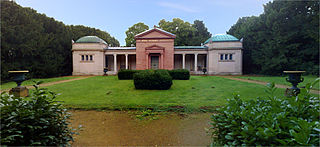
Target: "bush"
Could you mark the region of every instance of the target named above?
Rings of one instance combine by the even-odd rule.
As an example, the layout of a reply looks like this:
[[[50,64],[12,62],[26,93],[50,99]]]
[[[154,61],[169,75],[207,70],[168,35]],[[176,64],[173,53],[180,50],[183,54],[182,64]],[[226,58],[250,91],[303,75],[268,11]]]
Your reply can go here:
[[[144,70],[134,74],[133,78],[134,80],[134,84],[136,89],[152,89],[165,90],[170,89],[170,88],[172,84],[172,78],[169,74],[167,70]]]
[[[35,85],[36,88],[33,94],[28,98],[16,97],[4,93],[1,94],[0,106],[1,110],[1,126],[0,130],[1,138],[1,145],[18,146],[32,146],[36,145],[47,146],[62,146],[69,145],[69,142],[74,140],[72,136],[75,132],[73,132],[71,128],[68,127],[70,114],[60,104],[55,101],[56,95],[52,92],[39,88]]]
[[[186,69],[176,69],[174,70],[170,70],[168,71],[171,77],[175,80],[189,80],[190,78],[190,72]]]
[[[125,70],[121,69],[120,71],[119,69],[118,75],[118,79],[121,80],[128,80],[133,79],[133,74],[139,71],[137,70]]]
[[[306,89],[301,89],[301,93],[295,97],[289,97],[278,98],[272,95],[276,89],[275,89],[274,84],[269,84],[267,91],[270,95],[268,98],[264,99],[258,98],[258,100],[253,100],[245,102],[240,99],[238,95],[234,95],[233,99],[229,100],[227,105],[218,110],[217,114],[212,116],[213,134],[212,132],[214,142],[216,145],[249,146],[279,146],[277,145],[286,146],[308,146],[310,145],[319,146],[319,132],[320,134],[319,115],[320,110],[319,103],[319,97],[310,96],[309,92],[313,85],[314,85],[320,80],[318,79],[312,84],[307,84]]]

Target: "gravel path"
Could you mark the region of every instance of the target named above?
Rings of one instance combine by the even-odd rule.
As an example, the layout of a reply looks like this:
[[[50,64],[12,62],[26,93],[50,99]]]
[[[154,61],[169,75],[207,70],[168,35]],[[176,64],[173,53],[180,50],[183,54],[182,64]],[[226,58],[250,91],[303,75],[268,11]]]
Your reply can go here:
[[[238,76],[218,76],[221,77],[226,78],[228,79],[240,81],[245,82],[258,84],[262,85],[266,85],[268,82],[259,81],[255,80],[250,80],[246,79],[236,78]],[[274,85],[278,88],[282,88],[287,89],[285,88],[290,88],[290,86],[278,84],[276,84]],[[320,94],[320,91],[318,90],[310,90],[311,93],[316,94]]]

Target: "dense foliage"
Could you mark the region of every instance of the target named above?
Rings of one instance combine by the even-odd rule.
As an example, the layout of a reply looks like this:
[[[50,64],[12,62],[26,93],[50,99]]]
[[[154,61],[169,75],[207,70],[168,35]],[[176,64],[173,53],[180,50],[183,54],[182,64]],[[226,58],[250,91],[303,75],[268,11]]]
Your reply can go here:
[[[275,89],[274,84],[269,84],[267,91],[270,95],[267,99],[259,98],[256,100],[251,100],[247,102],[241,100],[238,95],[235,94],[233,99],[229,100],[227,105],[219,109],[218,110],[217,114],[212,116],[213,142],[214,140],[215,145],[250,146],[311,146],[309,145],[319,146],[320,128],[319,117],[320,109],[319,105],[320,99],[309,94],[310,89],[317,83],[319,82],[319,78],[312,84],[307,84],[305,89],[301,89],[301,93],[295,97],[283,97],[281,98],[273,96]]]
[[[200,45],[204,42],[211,37],[211,35],[203,22],[204,21],[196,20],[195,19],[194,24],[189,23],[182,20],[178,18],[174,18],[171,22],[163,19],[159,21],[159,28],[174,34],[176,35],[176,37],[174,45],[184,46],[185,45]],[[149,29],[149,27],[143,23],[139,23],[135,24],[129,28],[126,32],[127,37],[126,38],[126,46],[135,46],[135,41],[134,36],[144,31]]]
[[[55,102],[56,94],[45,89],[39,88],[35,85],[36,88],[34,92],[29,98],[15,97],[13,95],[9,95],[5,93],[1,94],[0,104],[1,112],[1,116],[0,120],[1,124],[0,129],[1,141],[1,145],[18,146],[32,146],[36,145],[47,146],[61,146],[68,145],[70,141],[74,141],[73,140],[72,134],[74,134],[73,130],[68,127],[70,114],[64,109],[60,103]]]
[[[119,81],[120,80],[130,80],[131,79],[132,81],[134,73],[138,72],[138,70],[129,70],[121,69],[121,71],[120,69],[118,73],[117,73]]]
[[[176,69],[174,70],[168,70],[169,73],[173,80],[189,80],[190,78],[190,74],[189,70],[185,69]]]
[[[188,70],[184,69],[176,69],[172,70],[167,70],[169,74],[172,78],[172,80],[189,80],[190,78],[190,72]],[[121,69],[117,74],[119,80],[128,80],[133,79],[133,75],[141,70],[131,70]]]
[[[167,70],[144,70],[134,74],[133,78],[135,87],[137,89],[152,89],[165,90],[170,89],[170,88],[172,84],[172,78],[169,74]]]
[[[276,0],[270,2],[264,6],[264,13],[259,16],[244,17],[239,19],[236,24],[231,27],[228,33],[238,38],[243,38],[243,72],[248,73],[267,74],[272,75],[281,74],[283,70],[305,70],[310,74],[319,74],[319,1],[287,1]]]
[[[196,20],[195,19],[194,24],[188,23],[190,22],[185,22],[182,20],[178,18],[174,18],[172,21],[172,22],[164,20],[165,19],[160,20],[159,25],[160,28],[171,33],[175,34],[176,36],[175,40],[174,45],[183,46],[188,45],[192,46],[193,45],[200,45],[204,42],[211,37],[211,35],[208,31],[203,22],[203,21]]]
[[[127,47],[136,46],[136,39],[135,41],[134,36],[149,29],[149,27],[143,23],[142,22],[138,22],[140,23],[135,24],[129,28],[127,28],[129,29],[125,32],[127,37],[125,38],[126,44]]]
[[[108,43],[115,46],[119,46],[119,42],[109,34],[103,31],[96,29],[83,26],[67,26],[60,22],[43,14],[39,14],[34,10],[30,8],[24,8],[12,1],[1,1],[1,80],[3,81],[9,79],[8,72],[10,70],[30,70],[29,76],[34,77],[42,78],[66,75],[70,75],[72,71],[72,51],[71,53],[72,44],[71,40],[76,40],[81,37],[87,35],[95,35],[103,39]]]

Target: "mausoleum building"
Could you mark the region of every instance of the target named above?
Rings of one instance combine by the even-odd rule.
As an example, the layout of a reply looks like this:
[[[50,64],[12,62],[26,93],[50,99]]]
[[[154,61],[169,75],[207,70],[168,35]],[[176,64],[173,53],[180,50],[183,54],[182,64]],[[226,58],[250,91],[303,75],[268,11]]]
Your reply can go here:
[[[136,43],[136,47],[111,47],[103,40],[95,36],[84,36],[72,44],[73,64],[73,75],[104,75],[104,68],[108,69],[108,74],[115,74],[121,69],[145,70],[146,69],[166,69],[170,70],[175,69],[187,69],[193,74],[203,74],[203,69],[206,69],[208,74],[215,75],[242,75],[242,42],[232,35],[224,34],[215,35],[207,40],[200,46],[174,46],[175,35],[169,32],[157,28],[153,28],[135,36]]]

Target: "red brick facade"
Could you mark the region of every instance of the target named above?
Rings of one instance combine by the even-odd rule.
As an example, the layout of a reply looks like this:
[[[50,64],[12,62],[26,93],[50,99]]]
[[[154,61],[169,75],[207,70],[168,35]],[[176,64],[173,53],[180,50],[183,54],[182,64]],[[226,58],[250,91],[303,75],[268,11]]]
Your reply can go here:
[[[151,56],[158,56],[159,58],[159,69],[168,69],[170,70],[174,68],[174,43],[175,35],[168,33],[162,31],[157,29],[153,29],[148,31],[147,31],[135,36],[136,42],[136,69],[139,70],[151,69]]]

